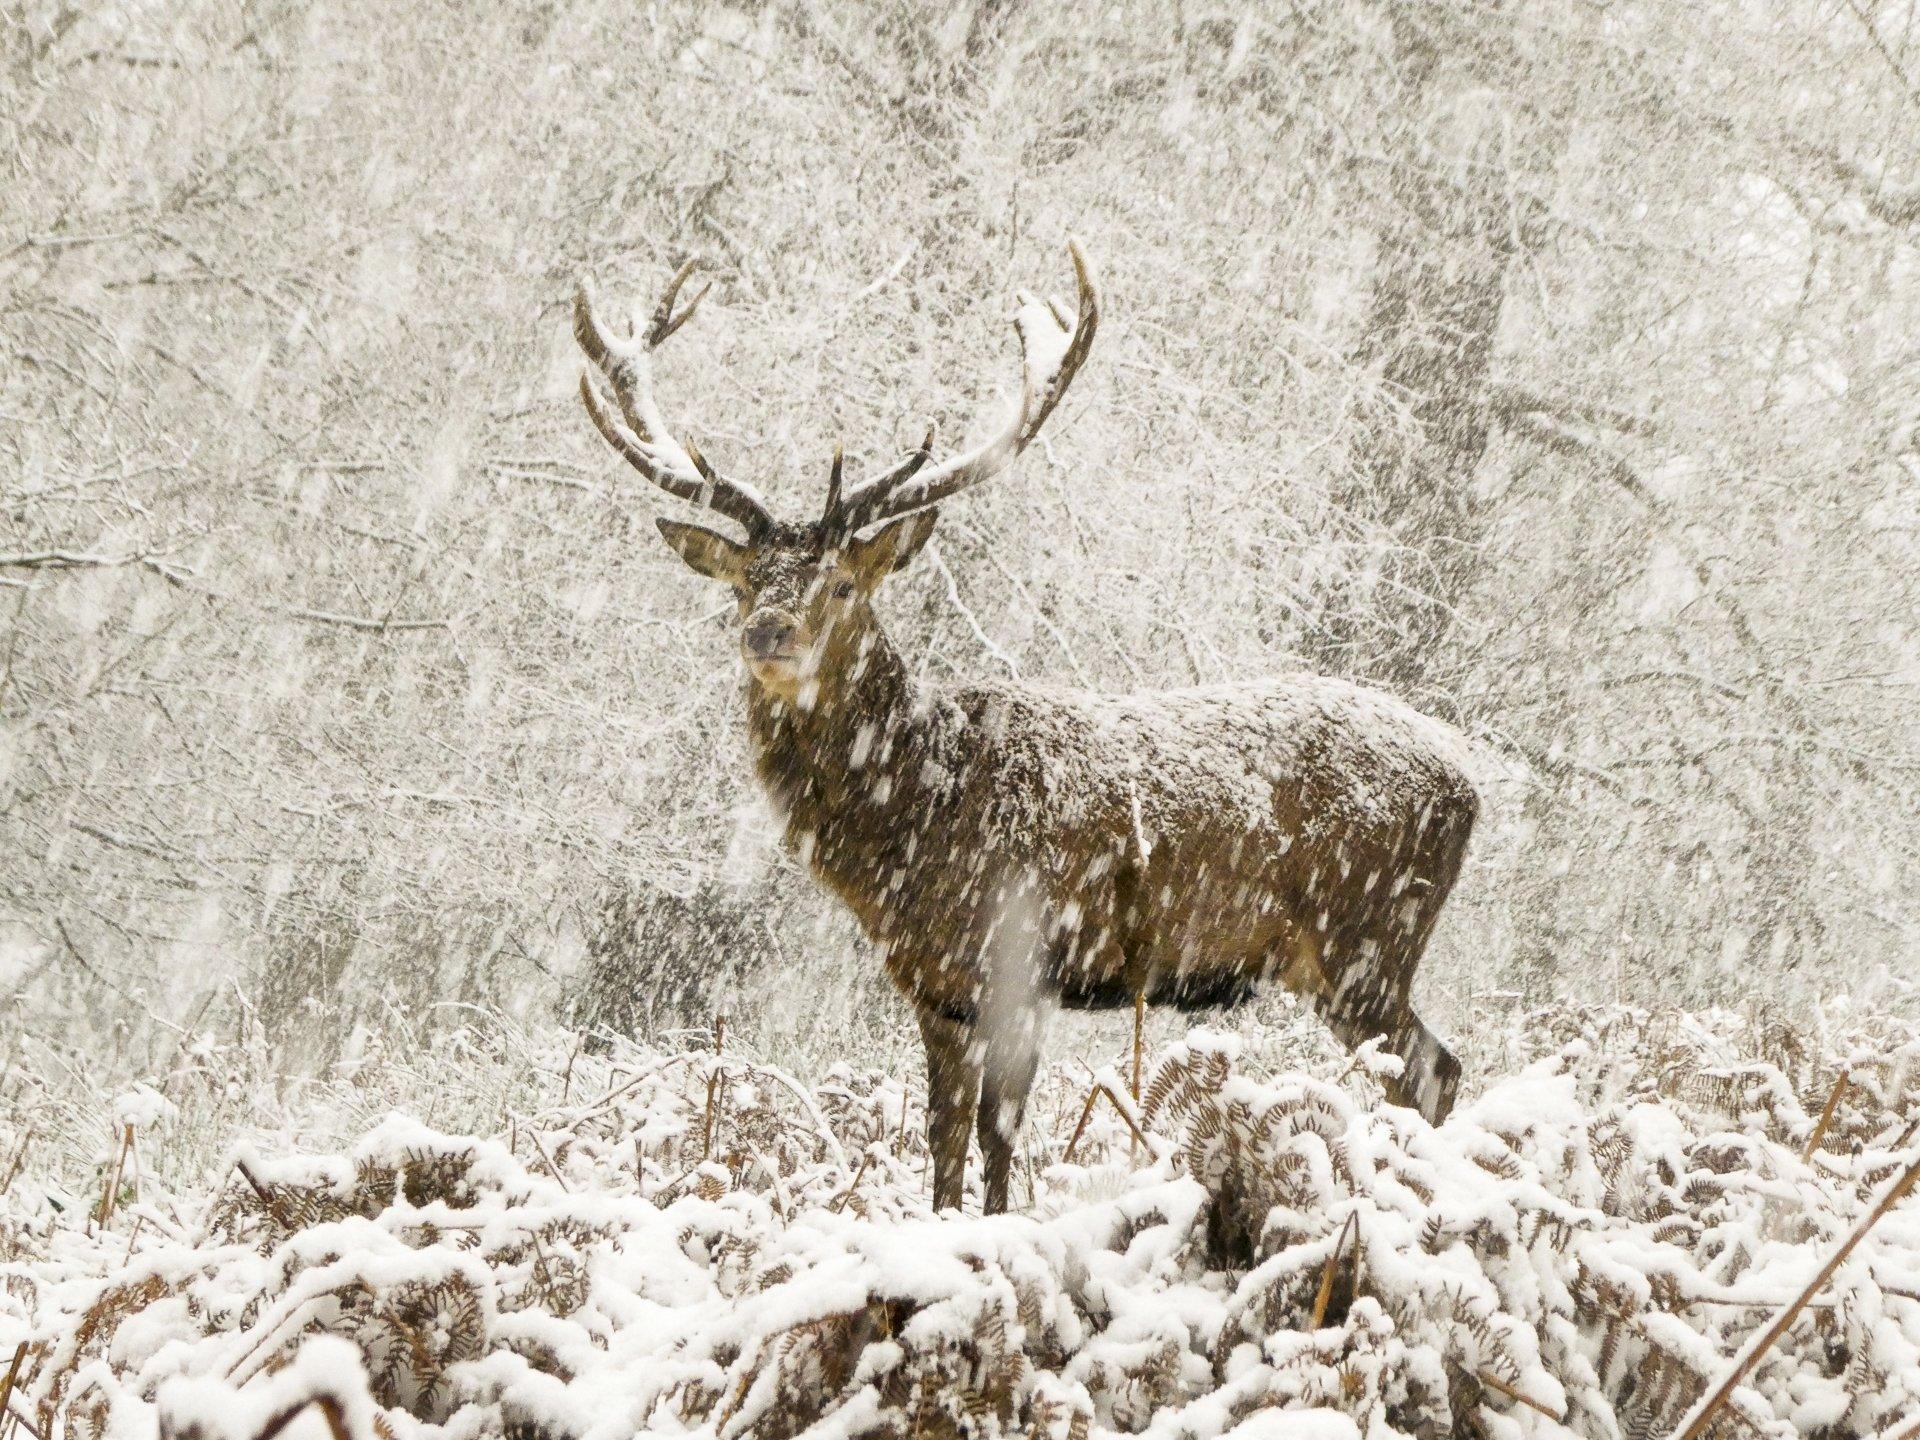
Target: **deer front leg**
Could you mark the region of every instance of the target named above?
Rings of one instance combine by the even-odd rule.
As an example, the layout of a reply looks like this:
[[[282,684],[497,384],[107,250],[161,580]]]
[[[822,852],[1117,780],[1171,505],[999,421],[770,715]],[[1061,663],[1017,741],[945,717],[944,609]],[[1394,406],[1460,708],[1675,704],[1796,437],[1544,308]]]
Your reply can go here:
[[[974,1044],[972,1026],[929,1009],[920,1009],[918,1016],[927,1062],[928,1136],[933,1168],[933,1202],[936,1210],[957,1210],[961,1206],[969,1138],[981,1091],[981,1061]]]
[[[977,1118],[977,1133],[984,1161],[984,1214],[1004,1213],[1009,1207],[1010,1175],[1014,1146],[1038,1064],[1046,1013],[1035,1005],[1029,1004],[1001,1014],[990,1004],[983,1011],[981,1034],[982,1085]]]
[[[1363,963],[1347,968],[1339,982],[1314,994],[1313,1005],[1335,1035],[1350,1051],[1376,1036],[1385,1038],[1386,1048],[1403,1061],[1403,1074],[1385,1079],[1383,1089],[1389,1102],[1418,1110],[1431,1125],[1441,1125],[1453,1108],[1461,1074],[1460,1064],[1413,1010],[1407,986],[1383,981],[1375,965]],[[1373,958],[1364,946],[1356,947],[1364,962]]]

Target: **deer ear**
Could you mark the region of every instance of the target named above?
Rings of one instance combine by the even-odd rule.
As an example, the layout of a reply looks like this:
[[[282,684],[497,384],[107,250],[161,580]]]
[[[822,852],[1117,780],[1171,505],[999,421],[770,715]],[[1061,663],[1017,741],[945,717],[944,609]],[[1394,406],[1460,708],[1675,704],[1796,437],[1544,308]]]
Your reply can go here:
[[[888,524],[869,538],[854,542],[850,557],[854,568],[870,586],[909,563],[931,537],[937,517],[937,508],[928,508],[913,512]]]
[[[748,552],[746,547],[715,531],[700,526],[659,518],[655,523],[663,537],[689,567],[705,577],[736,585],[743,578]]]

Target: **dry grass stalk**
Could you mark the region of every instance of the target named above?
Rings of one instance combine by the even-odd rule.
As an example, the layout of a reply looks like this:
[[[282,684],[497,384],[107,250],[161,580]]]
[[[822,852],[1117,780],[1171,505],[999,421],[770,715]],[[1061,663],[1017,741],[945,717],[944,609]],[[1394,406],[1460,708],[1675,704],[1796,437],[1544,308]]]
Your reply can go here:
[[[134,1127],[130,1122],[124,1126],[115,1160],[107,1179],[94,1217],[97,1223],[104,1229],[111,1220],[125,1164],[133,1143]]]
[[[3,1417],[6,1421],[16,1423],[36,1440],[44,1440],[42,1432],[10,1398]]]
[[[720,1059],[724,1051],[726,1016],[716,1014],[715,1027],[715,1065],[708,1082],[705,1108],[702,1159],[711,1158],[715,1136],[718,1089],[722,1074]]]
[[[1131,1093],[1136,1105],[1140,1102],[1142,1086],[1144,1021],[1146,1006],[1146,998],[1142,995],[1135,998],[1134,1007],[1134,1025],[1132,1059]]]
[[[21,1171],[30,1145],[35,1136],[34,1131],[30,1130],[24,1134],[9,1164],[4,1180],[0,1180],[0,1194],[6,1193]]]
[[[1836,1112],[1838,1105],[1848,1086],[1850,1076],[1843,1069],[1838,1077],[1801,1155],[1802,1161],[1810,1161],[1824,1136]]]
[[[1799,1294],[1761,1335],[1747,1345],[1725,1378],[1695,1406],[1691,1414],[1674,1436],[1674,1440],[1695,1440],[1705,1432],[1714,1415],[1725,1406],[1735,1387],[1786,1331],[1795,1318],[1884,1215],[1920,1181],[1920,1159],[1915,1159],[1853,1228],[1833,1255],[1825,1262]]]
[[[1345,1249],[1349,1232],[1353,1235],[1357,1268],[1358,1246],[1358,1211],[1350,1211],[1337,1234],[1333,1248],[1325,1262],[1310,1321],[1309,1330],[1319,1330],[1323,1325],[1331,1299],[1333,1285],[1339,1260]]]
[[[1062,1155],[1062,1163],[1071,1163],[1097,1100],[1104,1095],[1140,1144],[1147,1146],[1147,1138],[1129,1112],[1127,1107],[1103,1081],[1096,1081],[1089,1091],[1072,1135]]]
[[[1143,1047],[1144,1021],[1146,1006],[1146,997],[1142,994],[1135,997],[1131,1085],[1131,1092],[1135,1107],[1139,1105],[1142,1091]],[[1137,1158],[1137,1146],[1130,1144],[1130,1159]]]
[[[1555,1411],[1543,1403],[1524,1393],[1485,1369],[1476,1371],[1478,1380],[1485,1386],[1561,1425],[1566,1423],[1566,1415]]]

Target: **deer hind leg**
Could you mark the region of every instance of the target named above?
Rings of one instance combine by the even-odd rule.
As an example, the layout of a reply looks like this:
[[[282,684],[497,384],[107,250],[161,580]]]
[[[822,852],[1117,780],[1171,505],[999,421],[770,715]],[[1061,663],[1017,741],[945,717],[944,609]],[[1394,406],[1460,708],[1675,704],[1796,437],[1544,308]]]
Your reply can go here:
[[[981,1088],[977,1119],[977,1133],[984,1164],[984,1214],[1004,1213],[1009,1207],[1010,1175],[1015,1142],[1038,1065],[1046,1016],[1037,1006],[1030,1006],[996,1018],[990,1009],[981,1024]]]
[[[982,1067],[971,1024],[925,1008],[917,1013],[927,1060],[928,1139],[933,1171],[933,1202],[936,1210],[957,1210],[961,1207],[969,1139],[979,1102]]]

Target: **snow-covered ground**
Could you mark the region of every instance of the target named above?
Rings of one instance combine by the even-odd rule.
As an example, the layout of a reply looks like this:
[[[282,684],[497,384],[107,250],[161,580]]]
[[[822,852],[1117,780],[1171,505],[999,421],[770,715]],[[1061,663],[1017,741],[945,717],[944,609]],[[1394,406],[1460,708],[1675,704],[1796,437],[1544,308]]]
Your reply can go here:
[[[284,1103],[193,1082],[132,1090],[113,1107],[118,1143],[89,1174],[42,1163],[61,1151],[42,1126],[77,1124],[46,1083],[11,1086],[0,1135],[8,1188],[0,1209],[0,1384],[19,1356],[8,1402],[21,1436],[289,1436],[614,1438],[642,1431],[740,1436],[933,1435],[1339,1437],[1670,1436],[1696,1412],[1711,1435],[1902,1436],[1920,1419],[1920,1196],[1878,1209],[1920,1155],[1920,1024],[1886,1014],[1838,1014],[1794,1032],[1725,1015],[1561,1007],[1526,1016],[1505,1039],[1519,1062],[1438,1128],[1380,1102],[1366,1063],[1296,1067],[1254,1038],[1198,1031],[1147,1059],[1137,1102],[1124,1071],[1055,1065],[1036,1092],[1016,1215],[930,1214],[919,1077],[843,1067],[809,1085],[774,1067],[706,1048],[575,1054],[561,1036],[448,1035],[412,1063],[442,1089],[416,1112],[467,1119],[457,1135],[396,1112],[324,1154],[295,1153],[244,1117]],[[1772,1325],[1856,1236],[1858,1240],[1775,1339]],[[405,1089],[370,1062],[358,1081],[378,1105]],[[206,1134],[209,1097],[229,1127]]]

